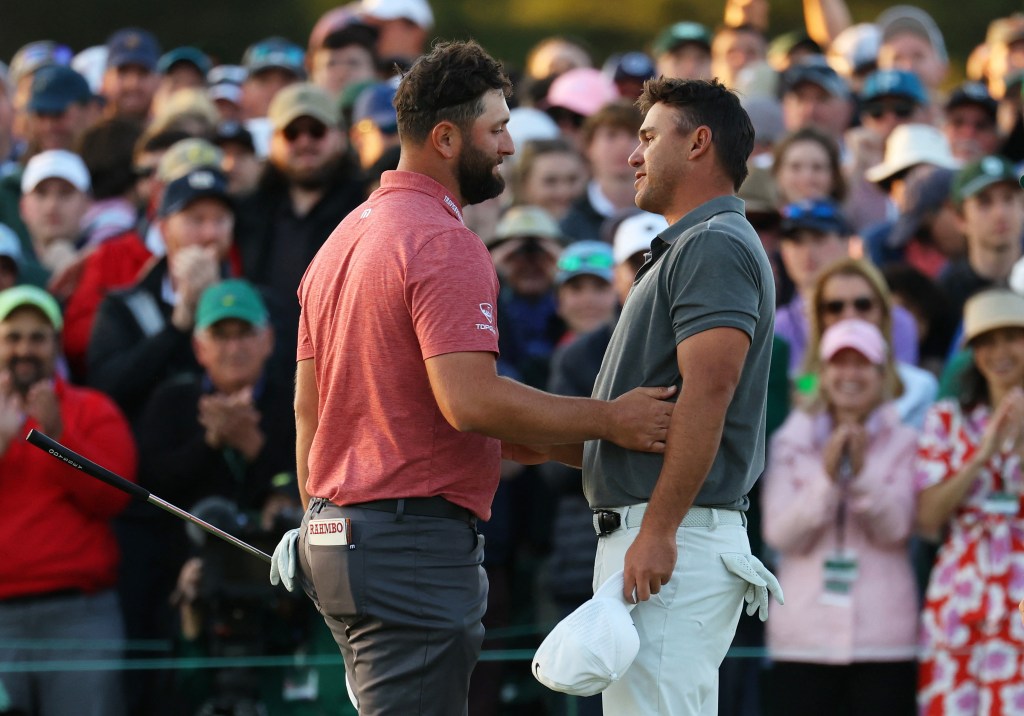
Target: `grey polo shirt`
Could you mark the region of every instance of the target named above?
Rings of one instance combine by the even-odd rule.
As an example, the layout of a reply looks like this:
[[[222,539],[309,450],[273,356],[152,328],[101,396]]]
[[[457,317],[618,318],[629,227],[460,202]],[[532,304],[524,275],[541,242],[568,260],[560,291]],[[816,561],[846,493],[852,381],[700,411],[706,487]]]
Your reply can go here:
[[[743,510],[748,506],[747,494],[763,469],[767,386],[774,322],[775,291],[772,270],[759,239],[745,217],[743,201],[732,195],[712,199],[689,213],[652,240],[652,256],[640,270],[607,349],[592,397],[611,400],[638,386],[681,385],[676,349],[689,336],[717,327],[732,327],[743,331],[752,339],[739,383],[727,411],[722,439],[710,470],[694,505]],[[594,440],[584,446],[583,487],[592,508],[615,507],[648,501],[652,493],[663,465],[663,456],[626,450],[610,442]]]

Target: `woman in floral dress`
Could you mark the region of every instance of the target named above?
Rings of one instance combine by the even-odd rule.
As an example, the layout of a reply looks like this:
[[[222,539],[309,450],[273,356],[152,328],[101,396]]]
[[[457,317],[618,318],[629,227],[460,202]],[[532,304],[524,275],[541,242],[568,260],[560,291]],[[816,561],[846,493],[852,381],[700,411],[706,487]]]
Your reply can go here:
[[[1024,449],[1024,298],[1003,289],[976,294],[965,306],[964,338],[973,351],[973,361],[963,375],[960,400],[939,401],[929,412],[919,446],[917,484],[919,489],[918,522],[923,533],[935,535],[948,530],[929,581],[921,627],[921,657],[918,698],[922,716],[950,714],[976,716],[1024,714],[1024,625],[1016,616],[1017,604],[1024,596],[1024,520],[1021,510],[1024,481],[1020,468]]]

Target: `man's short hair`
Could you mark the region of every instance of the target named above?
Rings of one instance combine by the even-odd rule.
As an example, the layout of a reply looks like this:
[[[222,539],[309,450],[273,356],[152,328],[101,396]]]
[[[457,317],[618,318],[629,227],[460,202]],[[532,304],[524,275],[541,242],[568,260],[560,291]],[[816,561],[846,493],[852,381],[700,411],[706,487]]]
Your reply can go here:
[[[754,147],[754,130],[750,119],[740,102],[738,96],[717,80],[687,80],[663,77],[645,82],[643,93],[636,104],[645,115],[654,104],[662,103],[679,111],[678,131],[684,135],[703,125],[709,127],[719,164],[733,182],[737,191],[748,174],[747,161]]]
[[[582,146],[589,146],[598,128],[603,127],[620,128],[634,135],[639,131],[643,118],[634,104],[627,100],[622,100],[607,104],[585,120],[581,132]]]
[[[399,134],[402,139],[421,145],[439,122],[448,121],[463,129],[483,113],[483,97],[487,91],[500,90],[507,98],[511,93],[512,85],[499,62],[493,58],[475,41],[447,42],[437,44],[430,53],[420,58],[403,77],[394,101],[397,113]]]

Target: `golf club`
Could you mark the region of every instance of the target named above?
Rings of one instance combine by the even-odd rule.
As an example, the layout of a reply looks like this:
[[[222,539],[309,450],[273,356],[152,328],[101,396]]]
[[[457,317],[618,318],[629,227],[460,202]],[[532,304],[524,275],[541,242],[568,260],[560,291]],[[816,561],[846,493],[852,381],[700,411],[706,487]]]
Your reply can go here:
[[[180,508],[161,499],[139,485],[131,482],[66,447],[39,431],[32,429],[26,437],[26,441],[76,469],[109,485],[152,504],[184,520],[192,523],[209,533],[224,540],[269,564],[272,558],[262,551]]]

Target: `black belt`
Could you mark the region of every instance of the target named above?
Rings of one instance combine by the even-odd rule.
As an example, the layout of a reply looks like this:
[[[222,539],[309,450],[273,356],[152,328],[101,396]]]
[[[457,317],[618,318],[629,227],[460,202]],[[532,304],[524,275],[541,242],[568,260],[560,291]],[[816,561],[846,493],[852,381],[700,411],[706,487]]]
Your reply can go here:
[[[438,495],[431,497],[422,497],[378,500],[348,505],[348,507],[363,508],[378,511],[392,513],[399,517],[406,514],[408,515],[455,519],[472,524],[476,524],[476,517],[471,511],[455,504]]]

